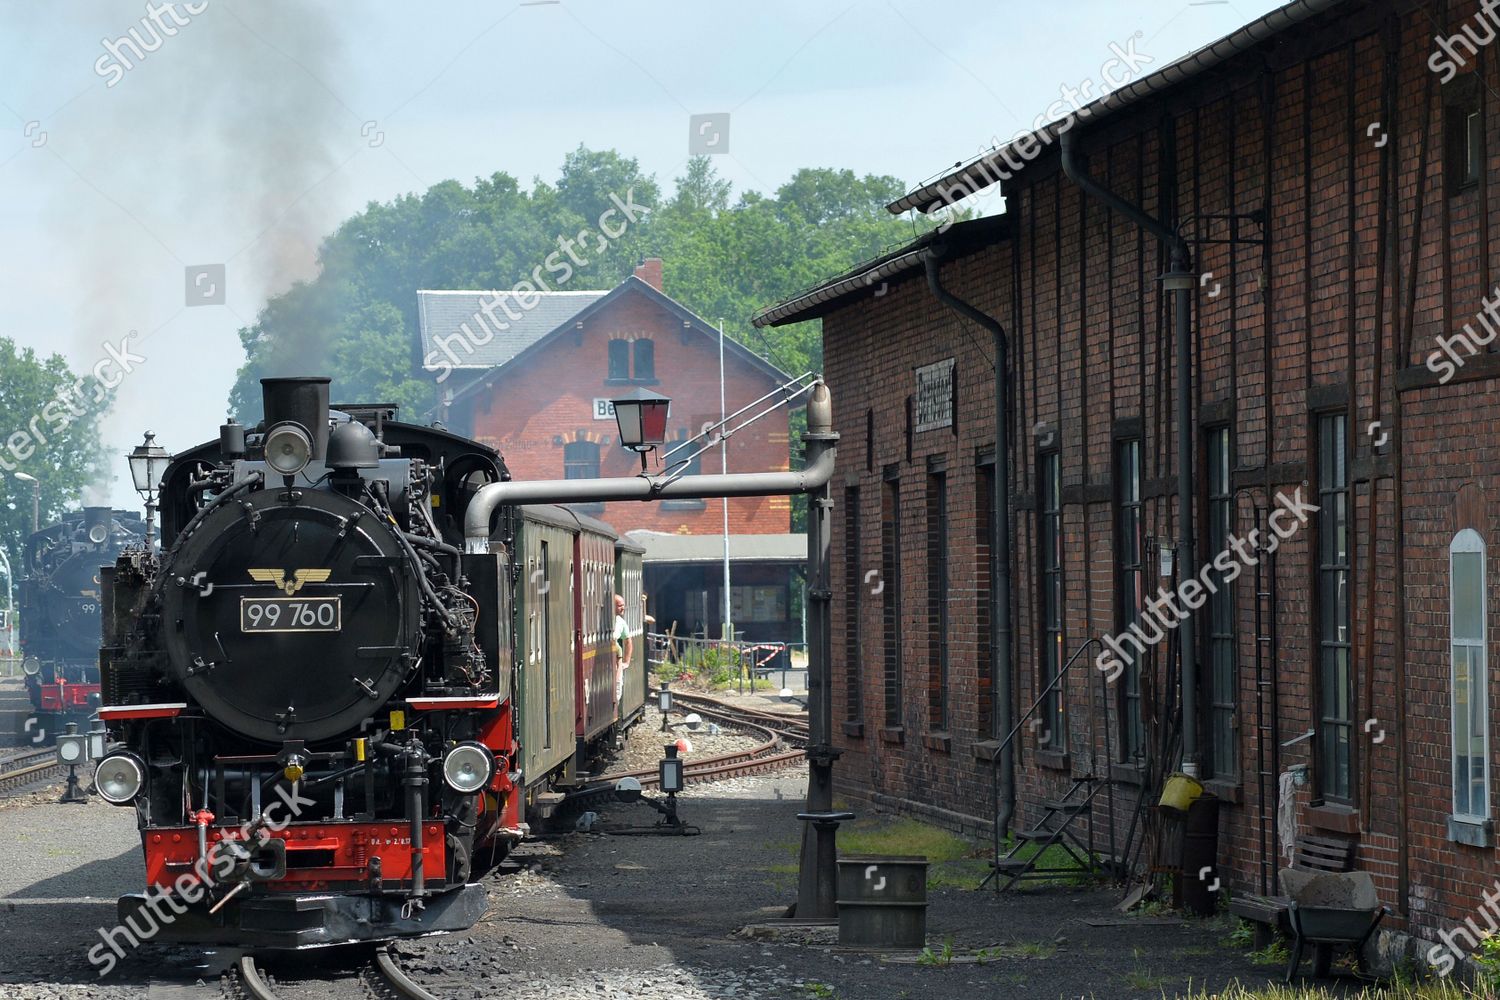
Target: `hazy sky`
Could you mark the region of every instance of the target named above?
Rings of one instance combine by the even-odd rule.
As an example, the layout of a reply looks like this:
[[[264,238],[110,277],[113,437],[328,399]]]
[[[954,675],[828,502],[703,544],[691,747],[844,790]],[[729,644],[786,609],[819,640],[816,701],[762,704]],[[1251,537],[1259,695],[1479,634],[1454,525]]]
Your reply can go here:
[[[1156,60],[1146,73],[1280,5],[1280,0],[1098,0],[951,2],[928,0],[762,0],[753,4],[666,0],[570,0],[522,3],[179,2],[160,45],[145,2],[44,3],[0,1],[0,333],[89,369],[131,330],[130,351],[145,358],[122,385],[104,437],[114,451],[125,452],[148,427],[171,450],[214,437],[242,353],[237,335],[270,296],[315,273],[315,252],[322,235],[359,208],[451,178],[468,183],[497,171],[553,181],[565,153],[581,144],[633,156],[668,189],[688,158],[689,115],[728,113],[727,152],[714,162],[736,190],[773,190],[800,166],[844,168],[920,181],[1028,124],[1067,86],[1097,78],[1114,42]],[[223,304],[186,306],[186,268],[224,264]],[[137,506],[122,459],[111,492],[116,504]],[[108,50],[133,29],[155,51]],[[3,479],[0,502],[21,485]]]

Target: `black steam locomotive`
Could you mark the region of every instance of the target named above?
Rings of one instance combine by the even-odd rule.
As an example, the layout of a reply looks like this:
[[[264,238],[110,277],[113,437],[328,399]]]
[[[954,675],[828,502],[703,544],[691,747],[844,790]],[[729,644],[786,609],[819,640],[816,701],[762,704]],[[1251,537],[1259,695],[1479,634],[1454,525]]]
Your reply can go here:
[[[101,566],[111,565],[124,547],[141,544],[144,534],[140,514],[101,507],[86,507],[29,536],[24,547],[20,632],[25,683],[32,706],[32,716],[27,722],[24,737],[35,743],[51,743],[68,722],[85,723],[99,705],[98,637],[100,626]]]
[[[96,770],[95,787],[105,800],[137,809],[149,889],[120,899],[121,922],[153,937],[250,947],[297,948],[467,928],[485,911],[485,893],[472,879],[525,833],[528,806],[576,776],[589,750],[639,714],[645,680],[638,674],[603,711],[572,711],[585,664],[607,656],[610,593],[624,579],[632,607],[639,609],[639,549],[616,547],[613,533],[568,514],[507,513],[488,553],[463,552],[464,514],[477,489],[510,477],[497,451],[438,429],[396,422],[393,406],[328,406],[328,378],[263,379],[265,421],[254,429],[227,423],[216,440],[174,457],[162,481],[162,552],[127,551],[104,576],[103,709],[113,745]],[[521,615],[573,629],[532,650]],[[538,543],[548,563],[526,576],[529,549]],[[574,576],[535,590],[549,572]],[[553,546],[530,541],[546,525]]]

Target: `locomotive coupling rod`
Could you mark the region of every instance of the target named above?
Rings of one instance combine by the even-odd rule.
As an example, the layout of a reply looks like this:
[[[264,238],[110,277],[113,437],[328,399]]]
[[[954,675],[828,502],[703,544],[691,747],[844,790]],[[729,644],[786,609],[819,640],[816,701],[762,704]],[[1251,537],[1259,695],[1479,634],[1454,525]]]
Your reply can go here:
[[[470,501],[465,516],[465,552],[481,554],[488,552],[492,517],[501,505],[596,502],[630,500],[644,501],[803,494],[817,491],[830,481],[834,472],[835,452],[830,398],[827,386],[819,384],[808,399],[808,437],[828,442],[826,447],[813,458],[805,468],[797,471],[704,475],[614,477],[610,478],[492,483],[481,488]]]

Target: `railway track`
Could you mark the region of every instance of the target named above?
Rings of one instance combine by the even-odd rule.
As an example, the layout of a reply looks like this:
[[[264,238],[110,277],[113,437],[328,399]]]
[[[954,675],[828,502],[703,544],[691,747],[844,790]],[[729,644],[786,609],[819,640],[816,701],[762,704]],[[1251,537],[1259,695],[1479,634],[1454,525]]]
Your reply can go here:
[[[369,963],[354,977],[343,980],[352,985],[357,983],[366,995],[383,1000],[440,1000],[437,996],[412,979],[401,967],[386,946],[375,950]],[[285,1000],[287,993],[277,991],[279,984],[256,960],[253,955],[245,955],[238,960],[228,978],[232,991],[252,1000]],[[300,981],[294,989],[297,993],[303,992]]]
[[[771,772],[798,762],[804,758],[808,732],[806,720],[792,714],[769,712],[734,705],[710,696],[673,692],[674,704],[680,708],[690,708],[702,717],[719,721],[733,728],[763,736],[763,743],[744,750],[684,762],[684,780],[688,783],[700,783]],[[656,768],[605,773],[591,780],[588,787],[574,796],[589,797],[610,793],[617,782],[628,777],[637,779],[643,788],[655,787],[660,779]]]
[[[17,791],[42,781],[62,776],[67,769],[57,760],[55,748],[50,747],[42,749],[29,749],[0,752],[0,794]]]

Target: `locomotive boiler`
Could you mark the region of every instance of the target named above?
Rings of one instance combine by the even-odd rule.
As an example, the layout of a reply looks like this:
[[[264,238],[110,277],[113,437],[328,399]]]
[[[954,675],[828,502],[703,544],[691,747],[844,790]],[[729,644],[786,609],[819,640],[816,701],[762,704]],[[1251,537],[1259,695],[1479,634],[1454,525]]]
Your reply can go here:
[[[113,746],[98,766],[94,786],[105,800],[136,809],[146,861],[147,890],[120,899],[122,921],[157,924],[160,938],[288,949],[467,928],[484,912],[485,894],[472,877],[523,833],[514,713],[510,559],[503,544],[486,553],[463,553],[463,516],[477,489],[509,477],[496,450],[441,430],[398,422],[390,405],[330,406],[328,378],[262,379],[265,419],[255,427],[226,423],[217,439],[174,457],[161,482],[162,551],[127,551],[103,577],[103,701]]]
[[[25,684],[32,706],[32,717],[26,725],[26,735],[36,743],[51,742],[69,721],[84,724],[99,706],[98,646],[102,568],[114,562],[121,549],[142,543],[143,523],[139,514],[96,505],[63,516],[59,521],[30,535],[23,549],[20,636]]]

